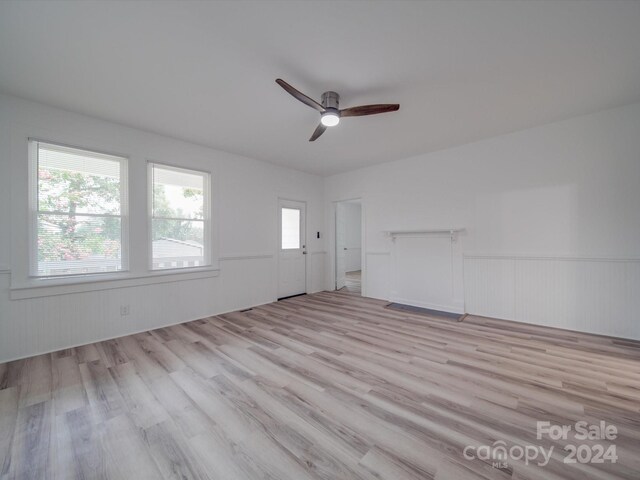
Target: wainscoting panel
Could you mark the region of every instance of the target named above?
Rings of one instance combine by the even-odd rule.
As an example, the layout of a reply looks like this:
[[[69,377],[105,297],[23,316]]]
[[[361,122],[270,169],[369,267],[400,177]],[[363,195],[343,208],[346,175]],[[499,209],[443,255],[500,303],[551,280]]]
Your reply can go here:
[[[390,251],[367,251],[365,255],[365,266],[363,279],[365,292],[367,297],[388,300],[390,287]]]
[[[325,272],[326,256],[327,252],[323,251],[317,251],[313,252],[310,252],[307,268],[308,272],[310,267],[310,275],[308,275],[308,292],[311,293],[319,292],[324,290],[325,282]]]
[[[464,264],[464,275],[465,309],[466,313],[505,319],[515,319],[515,262],[497,258],[473,258],[465,257]]]
[[[640,338],[640,259],[618,259],[561,257],[490,256],[469,255],[464,258],[465,309],[467,313],[593,333],[636,339]]]
[[[240,255],[221,259],[220,289],[222,293],[219,303],[219,311],[231,311],[271,302],[277,297],[277,284],[273,279],[277,261],[275,255],[271,254],[266,255]]]
[[[172,282],[16,300],[10,300],[10,272],[0,272],[0,363],[7,361],[143,331],[275,301],[275,286],[274,282],[275,262],[273,255],[236,255],[220,258],[220,275],[196,280],[184,280]],[[129,315],[120,315],[120,306],[129,306]]]
[[[219,300],[219,277],[140,286],[16,300],[9,300],[9,275],[0,275],[0,362],[47,352],[182,322],[213,314],[221,304]],[[129,306],[129,315],[120,315],[120,306]]]

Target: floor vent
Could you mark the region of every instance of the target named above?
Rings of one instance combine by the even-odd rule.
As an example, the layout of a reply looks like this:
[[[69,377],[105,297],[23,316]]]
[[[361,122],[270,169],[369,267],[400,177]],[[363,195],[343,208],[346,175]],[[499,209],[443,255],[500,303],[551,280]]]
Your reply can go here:
[[[453,320],[459,322],[463,321],[467,314],[460,315],[460,314],[442,311],[419,307],[397,303],[389,303],[386,308],[394,310],[426,315],[431,317],[435,317],[444,318],[449,320]]]
[[[238,312],[243,313],[248,312],[253,310],[253,308],[246,308],[248,309],[241,310]]]

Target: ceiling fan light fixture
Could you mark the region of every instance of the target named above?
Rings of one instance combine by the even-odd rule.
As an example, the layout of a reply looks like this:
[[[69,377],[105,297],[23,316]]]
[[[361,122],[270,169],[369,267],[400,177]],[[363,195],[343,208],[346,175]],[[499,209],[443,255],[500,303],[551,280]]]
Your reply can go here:
[[[339,108],[340,96],[337,92],[331,91],[326,91],[322,95],[320,103],[305,95],[290,85],[279,77],[275,82],[292,96],[299,101],[319,112],[321,115],[320,123],[315,130],[309,140],[311,142],[315,141],[326,131],[327,127],[332,127],[338,125],[342,116],[347,117],[358,117],[398,111],[400,106],[399,104],[380,104],[364,105],[342,109]]]
[[[327,127],[332,127],[338,125],[340,120],[340,117],[338,113],[338,112],[333,111],[329,110],[324,113],[323,113],[321,117],[321,124]]]

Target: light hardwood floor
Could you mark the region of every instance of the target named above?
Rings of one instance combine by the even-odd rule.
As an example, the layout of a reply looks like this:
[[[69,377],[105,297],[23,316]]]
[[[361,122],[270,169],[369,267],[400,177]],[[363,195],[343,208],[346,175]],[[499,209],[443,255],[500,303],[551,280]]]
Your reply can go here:
[[[640,343],[476,317],[458,323],[384,308],[385,303],[344,292],[326,292],[265,305],[243,313],[233,313],[0,365],[0,478],[42,479],[46,478],[197,479],[434,479],[640,479]],[[536,440],[536,420],[568,425],[582,419],[594,424],[602,420],[617,425],[617,464],[567,465],[562,462],[564,441]],[[511,460],[506,469],[493,468],[490,461],[464,459],[465,445],[490,445],[499,439],[510,445],[555,446],[556,450],[546,468]]]
[[[346,272],[345,277],[345,285],[342,290],[347,292],[361,294],[361,271],[356,271]]]

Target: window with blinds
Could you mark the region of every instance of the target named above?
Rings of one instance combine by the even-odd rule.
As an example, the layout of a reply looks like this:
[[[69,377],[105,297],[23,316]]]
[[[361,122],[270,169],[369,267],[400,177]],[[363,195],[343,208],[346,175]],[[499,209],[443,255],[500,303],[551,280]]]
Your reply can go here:
[[[203,172],[153,163],[149,163],[150,176],[151,244],[152,259],[151,266],[152,270],[186,268],[210,265],[209,204],[210,174]]]
[[[31,275],[39,277],[77,275],[120,271],[126,268],[123,236],[125,232],[126,192],[126,158],[32,140],[29,144],[37,159],[33,181],[35,196],[33,211],[33,241]]]

